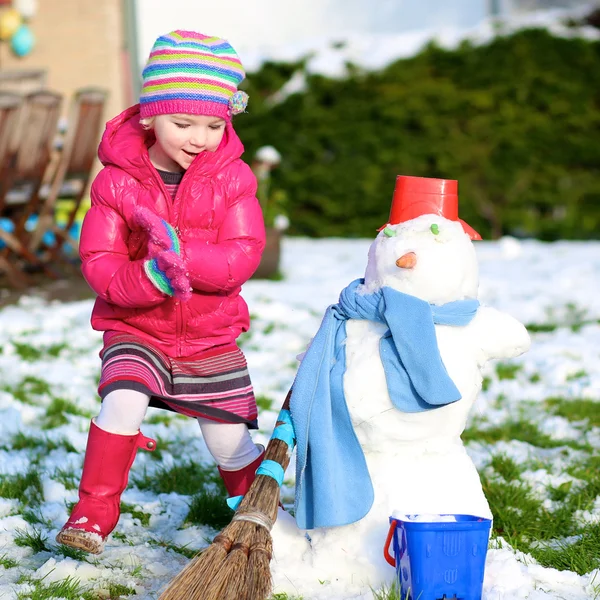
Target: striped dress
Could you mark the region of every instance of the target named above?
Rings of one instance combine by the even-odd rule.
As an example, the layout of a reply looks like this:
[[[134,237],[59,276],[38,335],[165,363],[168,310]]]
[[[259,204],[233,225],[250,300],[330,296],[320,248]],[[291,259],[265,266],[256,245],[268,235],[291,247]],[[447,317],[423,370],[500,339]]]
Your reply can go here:
[[[257,407],[245,357],[235,343],[205,350],[190,358],[180,359],[170,357],[144,340],[128,333],[106,331],[104,337],[104,346],[101,352],[102,366],[98,392],[102,399],[111,392],[120,389],[135,390],[150,396],[150,406],[171,410],[192,417],[201,417],[224,423],[246,423],[250,429],[257,429]],[[168,192],[174,197],[183,174],[159,172]]]

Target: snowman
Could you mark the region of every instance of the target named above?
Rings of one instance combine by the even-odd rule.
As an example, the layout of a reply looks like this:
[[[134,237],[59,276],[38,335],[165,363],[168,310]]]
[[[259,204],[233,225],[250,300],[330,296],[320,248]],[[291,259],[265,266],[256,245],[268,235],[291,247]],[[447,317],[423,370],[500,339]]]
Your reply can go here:
[[[398,176],[389,220],[370,247],[365,275],[342,291],[339,303],[328,308],[322,324],[301,363],[293,389],[290,408],[297,437],[295,524],[289,514],[282,512],[273,531],[274,549],[273,573],[275,590],[302,595],[305,599],[330,598],[371,598],[371,592],[392,581],[395,573],[384,560],[382,549],[391,516],[456,514],[492,518],[475,466],[467,453],[460,437],[482,384],[481,369],[489,359],[515,357],[526,351],[531,343],[525,327],[511,316],[478,303],[478,265],[472,240],[482,238],[458,216],[457,181]]]

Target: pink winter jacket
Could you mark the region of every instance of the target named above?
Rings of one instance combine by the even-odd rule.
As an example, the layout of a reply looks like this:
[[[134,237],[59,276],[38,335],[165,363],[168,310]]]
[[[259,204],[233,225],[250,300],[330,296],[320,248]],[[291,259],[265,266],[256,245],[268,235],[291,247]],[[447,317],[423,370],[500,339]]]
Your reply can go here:
[[[99,157],[104,166],[91,186],[91,206],[83,222],[80,244],[83,276],[98,296],[92,314],[92,327],[97,330],[127,332],[146,340],[171,357],[189,357],[211,346],[231,343],[250,326],[247,305],[240,295],[241,285],[248,280],[258,266],[265,241],[263,216],[256,196],[256,180],[249,166],[240,159],[243,147],[231,124],[227,124],[225,135],[218,151],[199,154],[185,174],[173,202],[158,173],[149,160],[148,148],[153,142],[153,134],[143,130],[139,123],[139,106],[134,106],[108,122],[99,149]],[[167,296],[154,287],[145,275],[143,263],[147,255],[147,235],[132,220],[134,208],[141,205],[151,209],[174,226],[179,234],[183,255],[188,264],[193,293],[189,303]]]

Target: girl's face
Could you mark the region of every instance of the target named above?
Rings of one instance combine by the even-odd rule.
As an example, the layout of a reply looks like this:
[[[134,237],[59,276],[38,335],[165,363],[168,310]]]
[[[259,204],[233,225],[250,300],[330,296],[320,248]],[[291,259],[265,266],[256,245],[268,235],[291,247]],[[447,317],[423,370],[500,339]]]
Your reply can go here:
[[[156,139],[156,143],[148,150],[152,164],[159,169],[174,172],[188,169],[195,157],[200,153],[205,151],[212,152],[216,151],[224,135],[226,122],[222,118],[211,116],[179,114],[172,115],[159,115],[155,117],[153,127]]]

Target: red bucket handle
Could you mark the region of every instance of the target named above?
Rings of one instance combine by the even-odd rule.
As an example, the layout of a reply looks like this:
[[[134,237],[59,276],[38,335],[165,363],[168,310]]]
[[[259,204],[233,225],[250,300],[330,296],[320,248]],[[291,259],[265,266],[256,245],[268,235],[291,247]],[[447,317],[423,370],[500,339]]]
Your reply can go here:
[[[392,567],[396,568],[396,563],[395,558],[391,555],[389,551],[389,547],[393,537],[395,529],[397,525],[397,521],[392,519],[388,533],[383,550],[383,554],[385,559]]]

